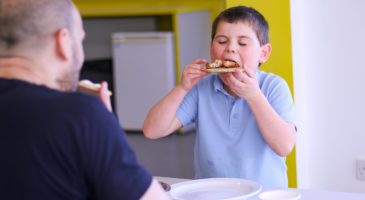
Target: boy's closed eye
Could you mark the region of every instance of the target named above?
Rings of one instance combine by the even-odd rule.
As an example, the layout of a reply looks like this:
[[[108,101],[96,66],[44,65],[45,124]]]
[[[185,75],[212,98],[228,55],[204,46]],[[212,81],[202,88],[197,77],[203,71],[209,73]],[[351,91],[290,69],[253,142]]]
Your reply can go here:
[[[217,38],[215,41],[219,44],[225,44],[229,41],[227,39],[223,38]],[[244,40],[241,40],[237,41],[238,45],[243,46],[245,46],[249,43],[248,42]]]
[[[239,42],[237,43],[241,46],[246,46],[248,44],[245,42]]]
[[[249,44],[250,40],[248,38],[244,37],[240,38],[239,37],[238,41],[237,41],[240,46],[245,46]]]
[[[227,43],[227,39],[220,38],[215,41],[219,44],[226,44]]]

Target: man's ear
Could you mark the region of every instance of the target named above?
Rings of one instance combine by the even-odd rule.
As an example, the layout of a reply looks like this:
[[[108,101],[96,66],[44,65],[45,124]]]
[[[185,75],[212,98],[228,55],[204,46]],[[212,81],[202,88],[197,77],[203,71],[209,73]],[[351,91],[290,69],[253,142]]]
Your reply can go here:
[[[71,59],[72,55],[72,42],[70,33],[68,29],[63,28],[59,30],[58,30],[55,35],[55,43],[56,53],[59,58],[66,61]]]
[[[262,46],[261,47],[261,55],[260,53],[259,63],[261,64],[265,63],[268,59],[271,53],[272,49],[272,47],[270,43],[268,43]]]

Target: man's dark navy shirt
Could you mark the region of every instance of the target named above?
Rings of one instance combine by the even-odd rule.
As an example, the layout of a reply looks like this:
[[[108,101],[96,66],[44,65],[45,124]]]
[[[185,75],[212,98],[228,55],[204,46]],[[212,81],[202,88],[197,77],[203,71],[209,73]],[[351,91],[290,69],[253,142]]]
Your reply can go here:
[[[114,115],[108,111],[98,98],[83,94],[59,92],[43,86],[39,86],[16,80],[0,79],[0,198],[8,200],[13,199],[26,200],[30,199],[39,200],[43,199],[52,200],[100,199],[104,200],[115,199],[139,199],[151,184],[152,178],[150,174],[137,163],[135,155],[128,144],[126,136]]]

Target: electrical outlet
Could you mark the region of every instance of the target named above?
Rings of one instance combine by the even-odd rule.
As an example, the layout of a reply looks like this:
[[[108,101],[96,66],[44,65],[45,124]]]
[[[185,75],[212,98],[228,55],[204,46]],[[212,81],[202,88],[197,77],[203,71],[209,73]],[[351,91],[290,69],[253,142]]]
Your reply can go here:
[[[357,159],[356,162],[356,177],[358,180],[362,180],[365,181],[365,158],[361,158],[363,159]]]

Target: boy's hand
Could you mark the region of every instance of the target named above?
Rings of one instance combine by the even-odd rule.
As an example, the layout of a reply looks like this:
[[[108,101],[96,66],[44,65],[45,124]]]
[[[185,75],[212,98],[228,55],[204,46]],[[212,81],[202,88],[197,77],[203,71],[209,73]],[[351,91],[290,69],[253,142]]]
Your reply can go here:
[[[198,59],[194,61],[193,62],[193,63],[186,65],[183,71],[182,76],[180,83],[180,85],[184,90],[188,91],[199,82],[202,78],[208,74],[208,73],[202,70],[201,71],[202,65],[204,65],[208,62],[204,59]]]
[[[250,100],[259,95],[261,91],[259,87],[259,86],[255,73],[250,69],[246,66],[244,66],[245,71],[241,72],[242,71],[231,73],[227,76],[227,80],[229,89],[237,96],[243,98],[247,100]]]

